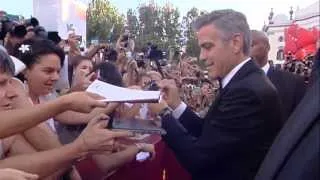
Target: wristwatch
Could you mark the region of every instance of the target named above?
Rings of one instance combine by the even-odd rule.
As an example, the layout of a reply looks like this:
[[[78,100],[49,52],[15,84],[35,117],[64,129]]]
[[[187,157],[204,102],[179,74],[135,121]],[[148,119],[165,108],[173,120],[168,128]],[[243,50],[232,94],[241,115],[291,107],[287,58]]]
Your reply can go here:
[[[161,117],[168,116],[166,115],[171,115],[173,111],[168,107],[165,107],[164,109],[160,111],[158,115]]]

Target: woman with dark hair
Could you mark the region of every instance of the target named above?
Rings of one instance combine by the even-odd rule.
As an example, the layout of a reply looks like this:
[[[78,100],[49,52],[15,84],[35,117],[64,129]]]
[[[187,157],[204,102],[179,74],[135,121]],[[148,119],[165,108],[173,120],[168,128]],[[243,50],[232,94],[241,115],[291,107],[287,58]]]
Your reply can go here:
[[[23,42],[20,46],[16,47],[15,52],[15,56],[21,60],[25,64],[27,68],[23,73],[23,78],[25,81],[25,86],[31,99],[34,104],[38,104],[55,99],[58,95],[54,88],[56,84],[60,77],[60,72],[61,68],[64,63],[64,59],[65,55],[62,49],[49,40],[39,39],[31,39]],[[68,124],[85,124],[94,116],[98,113],[93,113],[85,114],[68,111],[63,113],[56,116],[55,119],[61,122]],[[50,119],[47,123],[49,124],[51,129],[55,132],[55,123],[53,119]],[[85,65],[85,72],[88,72],[91,68],[89,63],[88,67]],[[76,90],[85,90],[84,83],[81,83],[81,88]],[[78,118],[78,114],[85,115],[81,118]],[[84,61],[88,64],[88,60]],[[77,67],[80,67],[81,62]]]
[[[51,41],[43,39],[29,39],[16,46],[14,52],[14,56],[21,60],[26,66],[26,69],[23,73],[22,77],[25,82],[25,87],[27,90],[29,96],[34,104],[40,104],[40,103],[56,97],[54,90],[54,84],[58,81],[60,77],[59,73],[63,63],[65,55],[62,49],[57,46]],[[55,130],[53,118],[47,121],[52,130]]]
[[[14,56],[21,60],[26,66],[26,69],[19,75],[24,82],[24,90],[26,93],[26,98],[21,99],[17,107],[34,105],[43,103],[57,98],[57,94],[54,87],[56,83],[60,77],[60,71],[63,64],[65,55],[62,49],[55,45],[52,41],[44,39],[28,39],[17,45],[14,50]],[[55,122],[53,118],[49,118],[44,124],[40,124],[38,130],[40,127],[42,131],[34,130],[25,135],[35,144],[46,149],[61,147],[61,144],[58,139],[55,133],[56,133]],[[60,171],[55,175],[60,176],[64,171]],[[23,93],[20,88],[19,94]],[[44,132],[46,136],[42,136]],[[77,174],[77,171],[72,171]],[[27,98],[29,98],[29,102]]]
[[[69,80],[71,87],[70,91],[84,91],[92,82],[95,78],[95,74],[96,73],[92,72],[94,64],[93,63],[91,59],[85,56],[77,55],[79,56],[72,57],[72,60],[71,67],[69,70]]]

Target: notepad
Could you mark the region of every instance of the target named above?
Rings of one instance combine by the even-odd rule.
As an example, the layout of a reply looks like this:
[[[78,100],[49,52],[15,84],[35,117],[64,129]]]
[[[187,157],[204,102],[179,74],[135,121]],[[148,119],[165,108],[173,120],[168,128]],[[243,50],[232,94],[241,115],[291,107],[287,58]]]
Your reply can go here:
[[[95,80],[87,89],[86,91],[89,92],[97,94],[105,98],[101,101],[108,102],[121,102],[142,103],[155,103],[159,102],[160,96],[160,91],[148,91],[132,89],[124,88],[112,85],[108,83],[103,82],[99,80]]]
[[[111,130],[112,129],[121,130],[125,130],[140,134],[153,134],[166,135],[167,132],[162,128],[157,125],[156,121],[152,120],[148,120],[130,119],[121,119],[114,118],[112,122]]]

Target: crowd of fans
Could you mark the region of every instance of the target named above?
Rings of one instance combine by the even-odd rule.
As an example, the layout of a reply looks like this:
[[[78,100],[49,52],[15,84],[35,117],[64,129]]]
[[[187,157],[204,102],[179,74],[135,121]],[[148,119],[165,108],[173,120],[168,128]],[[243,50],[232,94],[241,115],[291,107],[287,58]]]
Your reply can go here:
[[[86,51],[79,48],[79,39],[75,32],[70,32],[68,37],[65,41],[59,37],[57,32],[46,32],[36,19],[32,18],[23,24],[19,24],[7,21],[3,23],[1,35],[4,45],[0,50],[0,76],[15,76],[8,82],[3,82],[0,77],[0,88],[7,86],[6,83],[10,83],[11,88],[1,95],[1,111],[8,111],[12,114],[16,110],[34,107],[44,108],[48,104],[51,113],[44,115],[35,115],[42,119],[23,129],[18,129],[12,132],[0,136],[0,168],[12,168],[32,173],[37,175],[19,173],[23,176],[28,176],[35,179],[39,176],[46,179],[69,178],[74,180],[81,179],[73,165],[74,161],[83,159],[89,154],[101,170],[107,175],[120,166],[131,161],[139,151],[155,152],[152,144],[140,144],[120,145],[114,144],[114,138],[132,136],[126,132],[115,132],[104,129],[107,125],[105,121],[98,121],[114,117],[125,119],[135,118],[149,120],[157,118],[150,110],[153,104],[139,103],[110,103],[105,106],[95,101],[98,97],[84,92],[91,83],[97,79],[117,86],[145,90],[159,90],[157,83],[164,79],[174,79],[180,90],[181,99],[195,112],[201,117],[205,116],[210,105],[214,100],[220,85],[218,81],[213,81],[209,79],[206,71],[201,68],[197,59],[184,54],[175,59],[163,65],[161,55],[155,51],[156,47],[147,45],[145,50],[135,51],[134,41],[130,38],[130,34],[124,33],[114,45],[108,44],[91,45]],[[307,83],[311,74],[312,64],[311,58],[304,61],[291,61],[283,65],[283,70],[303,76]],[[25,68],[16,73],[13,68],[19,69],[9,62],[15,57],[24,64]],[[0,173],[16,172],[16,170],[6,169],[0,171]],[[81,106],[87,103],[88,108],[94,108],[90,112]],[[53,107],[56,102],[60,105],[55,112]],[[22,155],[31,153],[30,159]],[[109,117],[99,115],[106,113]],[[24,160],[30,163],[20,163]]]
[[[208,107],[214,98],[214,89],[218,88],[217,84],[210,81],[197,63],[196,59],[183,55],[173,63],[165,63],[160,51],[155,45],[147,44],[145,50],[140,52],[134,52],[134,42],[128,34],[123,34],[115,45],[109,44],[92,45],[85,51],[79,47],[79,40],[75,32],[70,32],[67,40],[61,39],[57,32],[46,32],[36,19],[33,18],[22,24],[4,20],[1,34],[3,45],[1,49],[1,73],[15,76],[9,81],[12,88],[5,93],[2,101],[9,101],[3,107],[2,111],[23,109],[27,107],[45,105],[63,97],[71,96],[70,100],[87,98],[97,98],[84,93],[88,86],[96,79],[115,85],[129,88],[145,90],[159,90],[158,83],[165,78],[175,79],[181,90],[181,96],[199,116],[205,116]],[[22,154],[34,153],[35,157],[42,158],[41,154],[36,152],[48,151],[61,148],[66,144],[77,144],[82,141],[89,141],[82,138],[87,134],[91,135],[89,125],[91,121],[102,127],[106,125],[97,124],[97,120],[106,119],[98,114],[106,114],[112,117],[118,116],[122,119],[135,118],[150,120],[158,117],[149,110],[149,104],[129,103],[120,104],[110,103],[105,107],[95,108],[89,114],[77,109],[66,108],[60,113],[48,116],[47,120],[22,132],[13,132],[14,135],[1,139],[1,158],[0,167],[8,167],[37,174],[40,178],[51,179],[63,178],[80,179],[78,172],[71,163],[64,163],[63,167],[60,162],[55,162],[50,166],[42,166],[36,160],[29,168],[24,164],[17,163],[12,157],[18,157]],[[131,161],[139,151],[155,152],[152,144],[139,144],[128,145],[107,151],[100,146],[96,149],[103,150],[103,153],[90,153],[94,162],[98,165],[99,169],[107,175],[120,166]],[[112,137],[127,136],[127,134],[114,134],[110,131],[108,148]],[[54,157],[47,154],[43,161]],[[16,171],[9,169],[2,171],[7,173]],[[22,62],[22,68],[18,66],[17,62]],[[83,153],[87,154],[85,147]]]
[[[288,72],[293,73],[300,76],[304,78],[306,83],[308,83],[309,79],[309,78],[311,75],[313,64],[313,58],[311,55],[310,57],[305,59],[306,60],[293,60],[288,62],[283,65],[283,70]]]

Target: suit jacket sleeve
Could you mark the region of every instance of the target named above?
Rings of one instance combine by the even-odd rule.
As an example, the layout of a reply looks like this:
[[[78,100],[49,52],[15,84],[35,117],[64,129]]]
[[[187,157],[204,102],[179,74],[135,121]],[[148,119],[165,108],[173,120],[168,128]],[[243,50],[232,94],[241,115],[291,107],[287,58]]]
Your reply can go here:
[[[203,119],[202,119],[197,115],[189,108],[187,106],[187,108],[184,112],[179,119],[179,121],[188,132],[188,133],[192,135],[192,136],[199,137],[201,133],[203,123]]]
[[[306,84],[304,83],[304,79],[300,77],[296,77],[295,92],[294,107],[298,107],[297,106],[300,102],[304,96],[306,89]],[[295,111],[294,110],[293,108],[291,112]]]
[[[261,103],[259,98],[252,91],[245,89],[239,90],[226,92],[212,112],[211,118],[207,118],[204,123],[201,133],[199,137],[193,135],[176,120],[171,116],[163,117],[162,122],[162,126],[167,132],[164,139],[174,152],[181,165],[185,167],[191,173],[195,174],[204,170],[210,167],[210,171],[217,169],[220,162],[226,159],[232,158],[235,154],[248,151],[262,140],[256,137],[257,133],[262,124],[261,120],[256,117],[261,108]],[[185,124],[193,119],[187,119],[187,121],[181,120]],[[187,116],[183,116],[180,118],[184,118]]]

